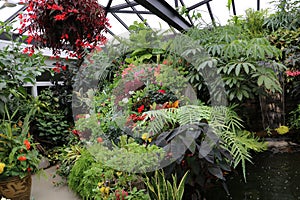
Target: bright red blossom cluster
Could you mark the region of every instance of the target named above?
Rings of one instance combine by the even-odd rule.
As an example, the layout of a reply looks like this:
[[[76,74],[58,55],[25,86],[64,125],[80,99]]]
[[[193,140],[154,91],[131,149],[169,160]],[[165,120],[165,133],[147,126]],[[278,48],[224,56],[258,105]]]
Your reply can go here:
[[[140,116],[140,115],[135,114],[131,114],[128,119],[128,121],[134,121],[132,122],[143,121],[146,117],[148,115],[145,114]]]
[[[18,159],[20,161],[26,161],[27,160],[26,156],[19,156]]]
[[[24,145],[25,145],[27,150],[30,150],[31,146],[29,141],[27,140],[29,139],[25,139],[24,141]]]
[[[27,40],[28,44],[32,44],[32,46],[25,49],[24,53],[33,54],[35,49],[48,47],[48,48],[52,49],[54,55],[60,55],[63,51],[66,52],[69,57],[74,57],[81,58],[83,55],[86,48],[92,49],[106,42],[106,37],[102,34],[110,26],[104,9],[98,2],[97,0],[79,0],[75,1],[71,0],[25,0],[23,1],[29,5],[24,13],[19,15],[19,18],[21,22],[21,26],[19,30],[20,35],[28,30],[28,38]]]

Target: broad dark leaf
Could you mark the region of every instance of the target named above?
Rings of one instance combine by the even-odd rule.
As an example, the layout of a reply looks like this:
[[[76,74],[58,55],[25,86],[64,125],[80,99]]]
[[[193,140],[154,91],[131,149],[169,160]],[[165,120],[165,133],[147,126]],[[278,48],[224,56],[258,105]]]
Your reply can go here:
[[[200,146],[199,153],[199,158],[203,158],[207,156],[212,149],[210,145],[207,141],[203,141]]]
[[[224,178],[222,170],[221,171],[220,167],[212,166],[213,167],[209,167],[208,170],[211,174],[222,180],[225,180],[225,178]]]

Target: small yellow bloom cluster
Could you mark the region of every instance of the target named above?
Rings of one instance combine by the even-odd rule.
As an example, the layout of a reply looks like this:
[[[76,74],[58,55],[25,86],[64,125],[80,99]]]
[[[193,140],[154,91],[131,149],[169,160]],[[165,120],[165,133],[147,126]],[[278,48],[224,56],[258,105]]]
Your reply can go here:
[[[289,132],[289,128],[286,126],[281,126],[275,129],[277,132],[277,133],[282,135],[288,133]]]
[[[110,187],[105,186],[104,182],[100,182],[98,183],[98,187],[100,191],[100,192],[104,197],[105,200],[109,195],[110,191]]]
[[[119,178],[122,174],[122,172],[116,172],[116,173]]]
[[[152,142],[152,138],[149,137],[148,133],[144,133],[143,135],[142,133],[142,138],[141,136],[142,140],[147,141],[151,143]]]
[[[2,174],[4,170],[5,164],[4,163],[0,163],[0,174]]]

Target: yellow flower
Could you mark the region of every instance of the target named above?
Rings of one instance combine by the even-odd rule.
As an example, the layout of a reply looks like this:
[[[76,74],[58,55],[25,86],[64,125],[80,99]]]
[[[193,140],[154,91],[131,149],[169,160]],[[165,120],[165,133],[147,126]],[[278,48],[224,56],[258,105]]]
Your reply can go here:
[[[98,182],[98,187],[101,187],[104,183],[105,182]]]
[[[151,143],[152,142],[152,138],[148,138],[148,142]]]
[[[104,194],[105,192],[106,186],[105,188],[104,186],[100,188],[100,192]]]
[[[108,187],[105,188],[105,193],[108,194],[109,194],[110,190],[110,188]]]
[[[278,127],[277,129],[274,129],[278,132],[277,133],[282,135],[288,133],[289,132],[289,128],[286,126],[282,126]]]
[[[148,133],[144,133],[144,135],[143,133],[141,138],[145,141],[148,139]]]
[[[4,170],[5,164],[4,163],[0,163],[0,174],[2,174]]]
[[[122,172],[116,172],[117,176],[119,176],[119,178],[122,174]]]

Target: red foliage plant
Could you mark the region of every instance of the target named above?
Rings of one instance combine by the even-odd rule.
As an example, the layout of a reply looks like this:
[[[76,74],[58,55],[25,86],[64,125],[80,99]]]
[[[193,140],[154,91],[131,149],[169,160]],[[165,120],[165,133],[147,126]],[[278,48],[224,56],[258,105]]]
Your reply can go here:
[[[28,38],[27,42],[33,45],[24,50],[27,52],[33,53],[35,49],[49,47],[55,56],[60,55],[64,50],[69,57],[73,57],[82,58],[85,49],[93,49],[105,43],[106,38],[103,34],[107,29],[110,26],[106,17],[106,13],[103,7],[95,0],[24,0],[28,5],[26,11],[19,15],[21,26],[19,30],[19,34],[28,31]]]

